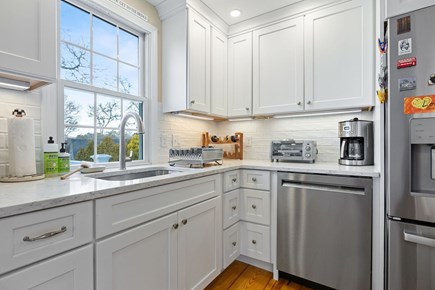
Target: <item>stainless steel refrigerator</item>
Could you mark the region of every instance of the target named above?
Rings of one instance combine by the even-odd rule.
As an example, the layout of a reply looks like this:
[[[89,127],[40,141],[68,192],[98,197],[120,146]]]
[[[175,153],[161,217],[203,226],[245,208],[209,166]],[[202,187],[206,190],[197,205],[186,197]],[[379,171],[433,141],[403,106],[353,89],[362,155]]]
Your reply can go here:
[[[421,10],[389,19],[389,98],[386,104],[386,172],[387,236],[387,289],[396,290],[418,290],[435,289],[435,113],[417,113],[410,115],[404,113],[404,97],[435,95],[435,5]],[[428,97],[422,97],[414,103],[420,112],[430,110],[434,104],[428,103]]]

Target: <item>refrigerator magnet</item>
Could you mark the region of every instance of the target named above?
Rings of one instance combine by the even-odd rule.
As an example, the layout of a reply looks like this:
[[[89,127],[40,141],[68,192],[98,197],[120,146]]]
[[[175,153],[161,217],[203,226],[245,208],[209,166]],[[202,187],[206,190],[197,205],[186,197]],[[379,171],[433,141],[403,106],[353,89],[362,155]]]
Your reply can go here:
[[[431,74],[433,75],[430,75],[428,83],[429,86],[431,86],[435,85],[435,74]]]
[[[399,18],[397,21],[397,34],[399,35],[405,33],[407,33],[411,31],[411,16],[404,16],[406,17]]]
[[[435,113],[435,95],[428,95],[426,96],[418,96],[408,97],[404,98],[404,113],[407,114]]]
[[[417,62],[417,61],[416,57],[410,57],[412,58],[407,58],[398,60],[397,63],[397,69],[402,69],[404,68],[416,66]]]
[[[403,39],[398,41],[398,54],[399,56],[408,54],[412,53],[412,38],[406,38],[408,39]]]
[[[406,78],[402,78],[398,80],[399,87],[399,91],[404,91],[415,90],[416,88],[416,78],[414,77],[410,77]]]

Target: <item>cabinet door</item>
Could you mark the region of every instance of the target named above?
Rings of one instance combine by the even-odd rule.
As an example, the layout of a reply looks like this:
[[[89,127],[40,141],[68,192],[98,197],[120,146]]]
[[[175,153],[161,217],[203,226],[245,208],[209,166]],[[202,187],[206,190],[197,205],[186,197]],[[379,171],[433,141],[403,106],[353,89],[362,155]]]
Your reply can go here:
[[[184,210],[179,211],[178,218],[180,226],[179,232],[178,257],[178,290],[195,289],[204,289],[220,272],[222,268],[222,220],[221,197],[217,197],[212,199],[190,207]],[[149,288],[152,289],[163,289],[161,288]]]
[[[92,245],[89,246],[79,249],[31,266],[0,278],[0,289],[7,290],[61,290],[93,290],[93,258]]]
[[[240,217],[240,212],[241,208],[240,203],[240,189],[236,190],[234,190],[223,195],[223,228],[225,229],[232,225],[233,224],[239,221]]]
[[[240,219],[247,221],[253,222],[266,225],[270,225],[270,192],[266,191],[255,190],[249,189],[241,189],[240,192],[241,207]]]
[[[232,226],[226,230],[224,231],[223,242],[223,249],[224,253],[223,260],[223,265],[224,269],[228,267],[231,263],[239,257],[240,253],[240,230],[239,223],[237,223]]]
[[[374,90],[375,92],[373,73],[374,69],[373,28],[373,1],[351,1],[309,14],[305,18],[305,43],[306,47],[305,64],[305,110],[339,109],[369,106],[374,105]]]
[[[0,69],[10,73],[14,73],[53,81],[56,77],[56,29],[57,1],[35,0],[14,0],[2,5],[0,12]]]
[[[203,18],[195,12],[190,9],[188,17],[188,76],[189,74],[188,83],[188,108],[199,112],[210,113],[210,29],[210,24]]]
[[[435,5],[435,0],[387,0],[386,3],[386,18],[388,18],[402,14],[410,12],[423,8],[433,5]]]
[[[96,248],[96,282],[98,290],[150,289],[177,289],[177,219],[177,214],[175,213],[162,218],[135,228],[112,237],[97,243]]]
[[[227,42],[227,37],[216,29],[212,27],[211,42],[211,109],[211,113],[217,115],[227,117],[227,74],[228,76],[227,67],[227,53],[228,49]]]
[[[303,17],[294,19],[260,29],[253,32],[253,115],[266,114],[285,113],[303,110],[304,76],[303,59],[304,55],[303,46]]]
[[[264,261],[269,263],[270,261],[271,246],[270,239],[270,228],[266,226],[260,225],[255,224],[247,222],[239,222],[240,226],[241,244],[240,254],[259,260]]]
[[[245,34],[231,38],[228,41],[229,57],[228,64],[228,117],[243,116],[251,116],[252,98],[252,33],[247,33]]]

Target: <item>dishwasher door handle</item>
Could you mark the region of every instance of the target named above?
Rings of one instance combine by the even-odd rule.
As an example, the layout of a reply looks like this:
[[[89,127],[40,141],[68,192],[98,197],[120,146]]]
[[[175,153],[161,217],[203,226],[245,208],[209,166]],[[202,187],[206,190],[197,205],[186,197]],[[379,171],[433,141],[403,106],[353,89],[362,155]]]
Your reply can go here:
[[[364,195],[366,194],[364,189],[362,188],[355,188],[336,186],[327,185],[309,184],[301,184],[283,180],[282,182],[282,186],[285,187],[300,189],[309,190],[318,190],[331,192],[338,193],[350,194],[359,195]]]
[[[433,239],[417,235],[409,233],[404,232],[404,240],[410,242],[426,246],[433,247],[435,248],[435,239]]]

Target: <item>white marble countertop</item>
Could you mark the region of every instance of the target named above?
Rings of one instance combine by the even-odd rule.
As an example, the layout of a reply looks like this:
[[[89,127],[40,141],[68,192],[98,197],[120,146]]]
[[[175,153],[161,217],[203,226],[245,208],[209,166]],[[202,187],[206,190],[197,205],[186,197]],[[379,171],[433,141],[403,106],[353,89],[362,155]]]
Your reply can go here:
[[[273,163],[269,161],[229,161],[225,160],[223,166],[213,166],[200,169],[179,169],[183,171],[166,175],[126,181],[109,181],[97,179],[78,173],[65,180],[61,180],[57,177],[47,178],[43,180],[20,183],[0,183],[0,218],[53,207],[104,197],[112,195],[191,179],[237,169],[251,169],[277,171],[339,175],[365,177],[378,177],[381,173],[373,166],[346,166],[330,163],[305,164],[301,163]],[[135,167],[128,168],[128,170],[139,171],[155,167],[169,167],[165,164]],[[105,170],[108,172],[113,170]]]

